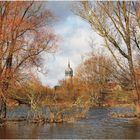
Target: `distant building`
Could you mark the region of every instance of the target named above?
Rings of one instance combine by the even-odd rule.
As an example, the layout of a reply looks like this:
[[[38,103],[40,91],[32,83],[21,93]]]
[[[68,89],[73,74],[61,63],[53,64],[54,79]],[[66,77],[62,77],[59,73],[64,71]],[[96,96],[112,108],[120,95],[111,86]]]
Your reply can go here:
[[[70,62],[68,60],[68,66],[65,70],[65,79],[67,84],[72,84],[73,72],[73,70],[70,66]]]
[[[55,86],[54,87],[55,92],[56,90],[60,90],[61,88],[61,86],[57,85]]]

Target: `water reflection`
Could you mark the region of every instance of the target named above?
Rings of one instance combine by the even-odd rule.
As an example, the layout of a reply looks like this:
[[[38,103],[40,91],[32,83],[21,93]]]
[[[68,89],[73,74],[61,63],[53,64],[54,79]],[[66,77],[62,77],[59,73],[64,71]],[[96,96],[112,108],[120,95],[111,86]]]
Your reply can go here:
[[[74,123],[53,124],[46,124],[42,125],[38,124],[31,124],[23,122],[17,123],[6,123],[8,124],[0,128],[0,138],[15,138],[13,139],[19,138],[17,139],[24,138],[48,138],[52,139],[53,138],[57,138],[62,139],[60,138],[66,139],[68,138],[73,139],[73,138],[77,139],[88,138],[88,139],[93,138],[97,139],[98,138],[105,139],[112,138],[123,139],[121,138],[127,139],[131,139],[140,138],[140,124],[138,121],[130,119],[114,119],[109,117],[108,114],[111,111],[117,110],[115,109],[95,109],[89,111],[89,115],[88,119],[81,120]],[[120,109],[119,111],[125,111]]]

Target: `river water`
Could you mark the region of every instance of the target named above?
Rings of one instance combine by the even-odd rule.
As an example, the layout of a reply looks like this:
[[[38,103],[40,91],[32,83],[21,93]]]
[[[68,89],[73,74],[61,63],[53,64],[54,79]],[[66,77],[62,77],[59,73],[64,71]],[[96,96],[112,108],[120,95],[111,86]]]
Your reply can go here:
[[[126,112],[131,111],[131,110],[115,108],[99,108],[97,109],[91,109],[88,114],[88,118],[74,122],[69,123],[55,124],[30,124],[25,122],[21,122],[15,123],[17,122],[8,123],[5,125],[0,127],[0,138],[4,138],[9,139],[7,138],[20,139],[30,139],[36,138],[55,139],[84,139],[134,139],[140,139],[140,123],[138,120],[132,119],[118,119],[109,117],[108,114],[111,112]]]

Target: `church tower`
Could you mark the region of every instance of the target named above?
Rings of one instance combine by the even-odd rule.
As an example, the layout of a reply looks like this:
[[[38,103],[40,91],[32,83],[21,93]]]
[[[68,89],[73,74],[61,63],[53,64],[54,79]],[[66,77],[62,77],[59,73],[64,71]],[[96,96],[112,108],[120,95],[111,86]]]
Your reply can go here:
[[[65,71],[65,79],[67,84],[72,84],[73,72],[72,68],[70,66],[70,62],[68,60],[68,66]]]

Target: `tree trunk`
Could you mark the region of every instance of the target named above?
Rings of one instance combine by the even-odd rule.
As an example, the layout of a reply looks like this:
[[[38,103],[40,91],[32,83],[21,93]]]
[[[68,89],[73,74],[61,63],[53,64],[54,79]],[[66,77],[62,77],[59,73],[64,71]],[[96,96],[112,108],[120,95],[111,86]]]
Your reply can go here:
[[[140,117],[140,103],[138,102],[137,101],[135,105],[137,116]]]
[[[12,61],[12,54],[8,54],[10,55],[7,57],[6,63],[5,78],[4,77],[1,87],[2,96],[1,94],[0,99],[0,117],[2,118],[6,118],[7,111],[6,100],[7,91],[9,86],[10,76],[11,76],[10,73],[11,75]]]
[[[139,90],[137,85],[136,76],[135,78],[135,73],[133,65],[132,59],[128,59],[129,66],[130,70],[131,79],[131,83],[133,91],[133,95],[134,99],[135,110],[138,116],[140,116],[140,99]]]
[[[0,100],[0,117],[1,119],[6,118],[7,107],[6,106],[6,101],[1,95]]]

